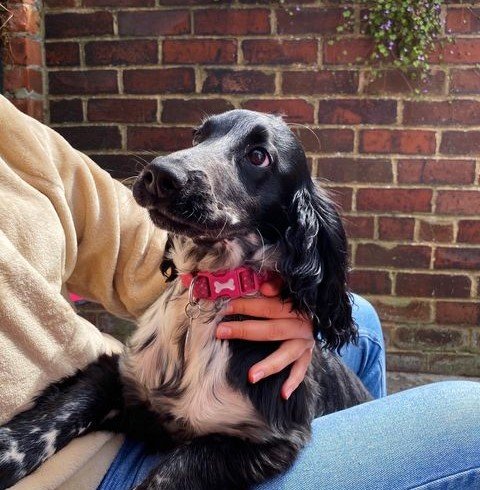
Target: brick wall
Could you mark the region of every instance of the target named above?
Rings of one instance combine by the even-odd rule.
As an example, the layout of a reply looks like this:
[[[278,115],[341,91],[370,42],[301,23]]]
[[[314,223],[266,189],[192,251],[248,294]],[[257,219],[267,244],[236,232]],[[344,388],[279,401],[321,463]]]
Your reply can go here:
[[[2,55],[3,67],[3,92],[19,109],[40,120],[44,120],[44,78],[45,74],[43,56],[43,37],[41,17],[42,7],[42,1],[26,0],[15,0],[2,3],[0,9],[0,26],[6,21],[5,44]]]
[[[338,37],[335,32],[342,18],[341,2],[286,1],[144,0],[140,9],[136,0],[46,0],[45,26],[48,73],[48,121],[78,148],[88,152],[117,178],[137,172],[135,156],[149,160],[152,153],[166,152],[190,145],[191,127],[205,114],[238,107],[285,113],[289,121],[307,126],[295,126],[311,159],[313,174],[333,190],[342,206],[351,239],[352,287],[372,300],[381,315],[388,342],[390,369],[478,375],[480,371],[479,285],[480,281],[480,69],[480,11],[474,4],[449,2],[443,9],[447,29],[455,39],[433,54],[434,68],[428,83],[413,83],[397,72],[386,72],[373,81],[363,61],[371,51],[371,43],[356,30]]]

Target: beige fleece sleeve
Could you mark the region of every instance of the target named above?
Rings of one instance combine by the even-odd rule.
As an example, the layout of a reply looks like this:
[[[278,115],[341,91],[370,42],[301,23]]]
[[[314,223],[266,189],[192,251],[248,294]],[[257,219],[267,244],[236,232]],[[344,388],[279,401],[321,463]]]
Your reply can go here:
[[[159,267],[167,234],[153,226],[146,211],[136,204],[129,189],[113,179],[85,155],[73,149],[59,134],[16,110],[6,99],[0,98],[0,153],[13,171],[50,200],[62,225],[65,239],[65,247],[60,280],[72,291],[98,302],[114,314],[129,317],[136,317],[158,297],[164,286]]]
[[[92,324],[77,315],[63,294],[66,288],[99,302],[116,315],[136,317],[161,294],[164,284],[159,268],[165,241],[165,233],[153,227],[145,210],[136,205],[129,190],[114,180],[84,155],[76,151],[57,133],[19,111],[0,95],[0,424],[8,420],[48,384],[84,366],[109,349],[106,339]],[[105,441],[99,443],[99,434],[89,434],[76,443],[73,456],[69,446],[51,459],[47,471],[42,468],[28,477],[28,488],[56,489],[61,481],[66,489],[74,474],[77,482],[99,482],[121,441],[104,443],[114,439],[112,435],[104,434]],[[91,474],[84,478],[86,464]]]
[[[137,317],[159,296],[164,286],[164,280],[159,270],[166,238],[166,233],[153,226],[146,211],[136,204],[129,189],[113,179],[86,156],[78,152],[74,152],[75,158],[66,159],[61,146],[61,152],[54,157],[64,188],[65,196],[73,218],[77,243],[73,247],[72,254],[75,264],[66,282],[70,290],[101,303],[108,311],[121,316]],[[51,136],[56,140],[59,136],[55,134]],[[67,249],[67,262],[70,257]]]

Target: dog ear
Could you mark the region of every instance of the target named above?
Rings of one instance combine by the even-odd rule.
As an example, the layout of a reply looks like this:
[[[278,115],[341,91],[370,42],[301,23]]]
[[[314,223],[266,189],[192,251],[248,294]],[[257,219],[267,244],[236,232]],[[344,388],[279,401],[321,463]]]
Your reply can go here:
[[[336,208],[325,192],[319,189],[310,181],[310,187],[305,187],[295,193],[292,203],[287,213],[289,222],[282,243],[282,261],[279,267],[285,283],[281,296],[292,299],[294,309],[313,319],[316,338],[320,334],[326,348],[339,350],[346,342],[356,342],[357,330],[352,318],[352,308],[350,295],[347,289],[348,251],[345,232]]]
[[[168,233],[163,256],[162,261],[160,265],[160,270],[163,275],[166,279],[166,282],[170,282],[174,280],[178,276],[178,272],[172,259],[170,252],[173,246],[172,234]]]

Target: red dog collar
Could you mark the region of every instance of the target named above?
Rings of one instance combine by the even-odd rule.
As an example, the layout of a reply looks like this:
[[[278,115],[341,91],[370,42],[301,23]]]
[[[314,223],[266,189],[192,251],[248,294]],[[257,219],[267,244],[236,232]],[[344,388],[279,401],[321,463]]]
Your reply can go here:
[[[260,290],[260,286],[268,279],[268,273],[259,273],[245,266],[226,271],[210,272],[198,272],[194,274],[184,274],[180,275],[181,280],[184,287],[189,288],[194,280],[193,289],[193,297],[195,300],[200,299],[207,299],[213,301],[221,297],[233,299],[248,295],[255,294]]]

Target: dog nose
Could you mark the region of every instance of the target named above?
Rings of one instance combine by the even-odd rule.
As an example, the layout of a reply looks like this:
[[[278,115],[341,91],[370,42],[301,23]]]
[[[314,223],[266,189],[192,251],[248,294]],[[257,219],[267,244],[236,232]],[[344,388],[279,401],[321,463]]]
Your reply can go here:
[[[187,178],[186,174],[179,168],[174,165],[162,162],[157,164],[154,160],[144,171],[143,178],[147,191],[160,198],[168,198],[176,195],[182,186],[186,184]]]

